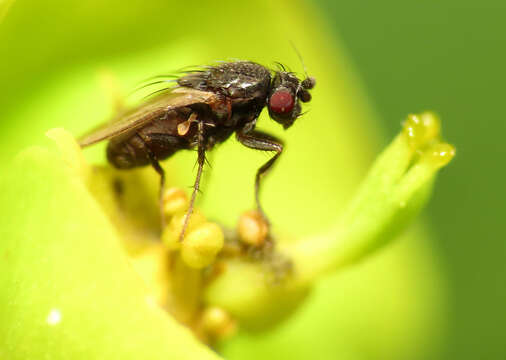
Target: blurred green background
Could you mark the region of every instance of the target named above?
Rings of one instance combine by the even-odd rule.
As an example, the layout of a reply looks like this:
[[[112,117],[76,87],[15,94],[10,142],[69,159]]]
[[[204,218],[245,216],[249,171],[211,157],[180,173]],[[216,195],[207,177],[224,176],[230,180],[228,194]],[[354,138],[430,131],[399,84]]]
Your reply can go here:
[[[161,1],[102,1],[70,2],[2,1],[0,6],[13,5],[0,27],[0,100],[1,112],[0,159],[10,158],[20,149],[36,141],[47,127],[63,125],[78,134],[103,118],[110,104],[99,88],[97,73],[104,69],[118,75],[122,86],[132,87],[145,77],[195,62],[202,63],[234,56],[263,62],[282,61],[299,71],[299,62],[289,44],[290,39],[300,49],[310,72],[319,79],[309,116],[314,117],[334,105],[336,117],[343,114],[358,122],[342,120],[334,125],[340,136],[336,149],[354,149],[351,161],[342,151],[334,151],[336,165],[353,161],[341,179],[325,178],[324,157],[312,165],[321,185],[303,201],[291,197],[303,176],[284,190],[272,181],[271,189],[290,206],[327,201],[326,189],[339,187],[336,207],[325,202],[326,210],[339,209],[375,154],[399,129],[399,124],[407,113],[433,109],[443,118],[443,133],[457,148],[457,158],[441,174],[426,213],[432,232],[421,249],[407,245],[406,253],[421,252],[386,271],[389,277],[368,278],[376,281],[374,285],[363,282],[359,287],[400,290],[406,280],[421,281],[393,300],[391,304],[413,301],[418,311],[425,298],[416,292],[426,289],[436,292],[434,303],[415,313],[428,319],[419,319],[405,340],[403,323],[395,332],[385,331],[397,320],[414,320],[399,310],[399,319],[382,318],[370,308],[346,315],[348,302],[352,310],[356,299],[318,298],[336,313],[339,340],[350,347],[330,344],[317,334],[318,328],[303,329],[305,324],[328,321],[328,312],[292,327],[297,336],[283,335],[267,340],[279,345],[279,353],[296,357],[367,359],[389,358],[506,359],[505,333],[506,273],[506,240],[503,217],[505,205],[503,139],[506,128],[503,112],[506,56],[506,4],[502,1],[403,1],[399,0],[342,2],[321,0],[301,2],[197,2],[189,4]],[[287,168],[297,168],[299,160],[311,162],[304,152],[304,134],[312,126],[306,122],[286,134],[273,130],[289,140],[292,151],[285,156]],[[237,214],[251,197],[249,192],[240,193],[240,180],[232,192],[238,195],[236,208],[219,204],[227,214]],[[233,358],[241,358],[241,348],[257,348],[257,340],[238,340],[225,350]],[[290,353],[293,339],[304,341],[304,329],[315,346],[309,353]],[[211,204],[224,190],[214,179],[209,185],[206,201]],[[304,218],[287,218],[278,220],[305,233]],[[308,144],[323,152],[327,134],[306,140]],[[225,144],[216,159],[223,160],[233,145]],[[320,218],[321,225],[329,224],[332,217],[322,210]],[[191,183],[191,161],[185,171],[184,182]],[[256,350],[277,357],[268,344]],[[356,278],[338,280],[356,289]],[[218,161],[213,171],[220,172],[227,163]],[[363,337],[378,338],[378,343],[363,343]],[[245,152],[240,154],[257,160],[265,158]],[[419,352],[415,346],[399,344],[405,341],[420,344]],[[376,258],[369,265],[369,272],[375,273]],[[250,177],[251,166],[244,165],[244,175]],[[373,297],[359,302],[382,303]],[[324,283],[318,295],[332,287]],[[423,342],[420,333],[434,338]],[[350,352],[336,353],[335,348],[344,348]],[[400,339],[384,339],[398,333]],[[360,97],[364,88],[369,100]],[[268,209],[276,206],[267,199]],[[381,123],[374,122],[374,111]],[[321,331],[334,328],[327,324]],[[101,148],[93,151],[100,157]],[[316,316],[308,311],[304,316]]]
[[[506,74],[506,2],[499,0],[470,1],[452,0],[403,1],[399,0],[371,1],[320,1],[318,3],[330,26],[345,44],[389,135],[393,135],[397,130],[399,120],[408,112],[432,109],[438,112],[443,120],[443,133],[457,148],[457,158],[440,176],[432,199],[426,211],[436,234],[432,239],[443,260],[449,288],[448,321],[450,328],[441,359],[506,359],[506,228],[504,220],[506,213],[506,145],[504,139],[506,132],[506,118],[504,114]]]

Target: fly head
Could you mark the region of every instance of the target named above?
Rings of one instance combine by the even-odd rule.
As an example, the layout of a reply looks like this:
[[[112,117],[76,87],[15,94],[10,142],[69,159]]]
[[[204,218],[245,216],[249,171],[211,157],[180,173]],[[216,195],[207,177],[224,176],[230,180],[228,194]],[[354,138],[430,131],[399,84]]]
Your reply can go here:
[[[291,72],[277,71],[272,81],[267,105],[270,117],[274,120],[282,125],[285,129],[289,128],[300,115],[301,111],[301,107],[300,102],[309,102],[311,99],[311,94],[308,92],[315,86],[316,80],[312,77],[308,77],[301,81]]]

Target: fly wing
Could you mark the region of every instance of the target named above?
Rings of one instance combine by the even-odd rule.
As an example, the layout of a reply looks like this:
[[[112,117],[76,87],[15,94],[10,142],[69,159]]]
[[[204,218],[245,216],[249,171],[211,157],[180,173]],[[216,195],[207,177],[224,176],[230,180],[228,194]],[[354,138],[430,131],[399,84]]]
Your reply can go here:
[[[80,147],[86,147],[107,139],[118,136],[127,132],[133,130],[160,118],[169,111],[177,108],[199,103],[210,104],[218,99],[215,93],[196,90],[192,88],[175,88],[175,89],[168,93],[160,95],[126,112],[121,113],[110,122],[102,125],[83,136],[79,140]]]

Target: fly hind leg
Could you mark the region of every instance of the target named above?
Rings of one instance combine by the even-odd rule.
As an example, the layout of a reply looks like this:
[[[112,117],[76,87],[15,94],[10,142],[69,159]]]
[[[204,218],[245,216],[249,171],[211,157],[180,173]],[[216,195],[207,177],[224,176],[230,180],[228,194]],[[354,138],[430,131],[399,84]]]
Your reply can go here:
[[[160,175],[159,201],[160,216],[161,228],[163,230],[165,226],[165,218],[163,212],[163,196],[165,184],[165,173],[159,162],[158,158],[154,151],[151,150],[150,144],[151,140],[149,136],[143,136],[138,133],[136,135],[144,145],[143,147],[150,161],[152,166],[156,172]]]
[[[138,137],[144,145],[143,149],[147,155],[152,166],[160,176],[159,202],[161,225],[162,231],[165,226],[165,216],[163,210],[163,197],[165,185],[165,173],[158,160],[164,159],[170,156],[178,150],[186,147],[186,146],[182,139],[178,137],[161,133],[137,133]]]

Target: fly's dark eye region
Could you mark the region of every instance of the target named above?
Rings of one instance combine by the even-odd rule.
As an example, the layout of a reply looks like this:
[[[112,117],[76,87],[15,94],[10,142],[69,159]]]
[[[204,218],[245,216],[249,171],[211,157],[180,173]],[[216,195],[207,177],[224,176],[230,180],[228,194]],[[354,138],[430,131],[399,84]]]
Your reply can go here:
[[[287,90],[277,90],[272,95],[269,100],[269,107],[272,112],[279,114],[288,114],[292,112],[295,103],[293,95]]]

